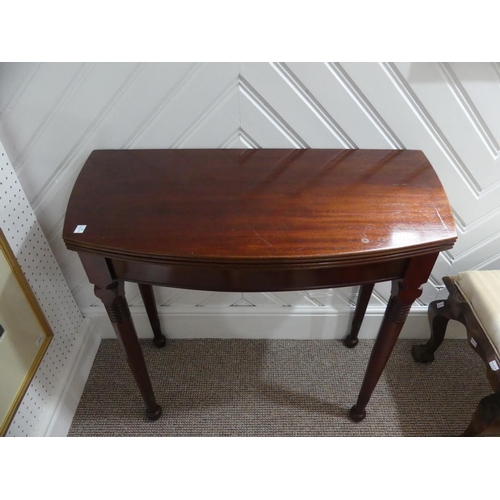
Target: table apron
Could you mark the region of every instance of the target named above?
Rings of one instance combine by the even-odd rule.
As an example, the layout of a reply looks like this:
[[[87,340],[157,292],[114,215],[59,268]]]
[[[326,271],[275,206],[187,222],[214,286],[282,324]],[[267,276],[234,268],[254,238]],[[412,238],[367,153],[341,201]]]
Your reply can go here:
[[[107,259],[108,266],[115,279],[120,280],[162,286],[199,290],[229,292],[270,292],[330,288],[373,283],[403,278],[411,258],[344,266],[308,268],[297,267],[289,268],[267,266],[263,267],[252,266],[244,267],[216,265],[157,264],[113,259]]]

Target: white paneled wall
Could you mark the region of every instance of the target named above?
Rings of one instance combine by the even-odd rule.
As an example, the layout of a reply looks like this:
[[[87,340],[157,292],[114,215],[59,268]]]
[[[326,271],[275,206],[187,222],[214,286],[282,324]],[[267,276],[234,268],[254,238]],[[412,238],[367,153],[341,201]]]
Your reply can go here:
[[[500,65],[494,63],[80,63],[0,64],[0,137],[12,161],[18,176],[81,311],[109,333],[102,306],[95,297],[76,255],[66,250],[61,239],[62,223],[71,188],[84,162],[93,149],[116,148],[366,148],[421,149],[428,156],[443,183],[455,213],[460,235],[455,248],[441,256],[412,314],[424,315],[427,302],[443,295],[441,277],[467,269],[488,269],[500,266]],[[249,330],[237,326],[246,323],[261,336],[342,336],[355,300],[356,287],[337,290],[256,294],[215,293],[157,288],[156,293],[168,336],[210,335],[247,335]],[[390,290],[387,283],[377,285],[368,313],[376,316],[383,310]],[[142,305],[136,286],[129,285],[126,292],[139,325],[144,323]],[[375,336],[375,330],[365,330],[365,335]],[[139,334],[149,335],[146,324]]]

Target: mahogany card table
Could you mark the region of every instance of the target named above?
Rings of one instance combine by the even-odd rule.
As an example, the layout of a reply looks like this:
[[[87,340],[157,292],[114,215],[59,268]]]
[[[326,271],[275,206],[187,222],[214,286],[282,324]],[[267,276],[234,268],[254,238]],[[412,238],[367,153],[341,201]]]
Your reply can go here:
[[[153,293],[153,285],[211,291],[268,292],[303,290],[361,285],[351,329],[343,342],[348,347],[354,347],[374,283],[392,281],[392,291],[367,367],[356,404],[351,408],[350,417],[358,422],[365,417],[367,404],[388,360],[413,303],[422,294],[421,287],[428,279],[440,251],[452,248],[457,237],[454,220],[447,197],[436,173],[423,153],[415,150],[363,150],[299,149],[215,150],[211,149],[159,150],[97,150],[92,152],[77,178],[68,205],[63,232],[66,247],[78,253],[89,280],[105,307],[145,403],[147,418],[154,420],[161,416],[161,407],[157,404],[124,291],[124,281],[138,283],[158,348],[165,345]]]

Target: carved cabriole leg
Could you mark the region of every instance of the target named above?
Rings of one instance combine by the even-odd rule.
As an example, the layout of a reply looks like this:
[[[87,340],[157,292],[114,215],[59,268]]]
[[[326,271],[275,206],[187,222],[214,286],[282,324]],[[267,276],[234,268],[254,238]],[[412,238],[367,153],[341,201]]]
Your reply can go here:
[[[500,392],[489,395],[482,399],[473,415],[472,419],[469,425],[462,435],[464,437],[473,437],[478,436],[494,426],[498,428],[500,425]]]
[[[155,300],[153,288],[151,285],[143,284],[139,284],[139,288],[147,313],[154,335],[153,342],[155,346],[160,347],[164,347],[166,343],[166,338],[162,333]]]
[[[434,361],[434,354],[443,341],[448,323],[450,319],[457,319],[449,299],[433,301],[429,304],[428,315],[431,333],[431,337],[427,343],[422,345],[416,345],[412,347],[412,355],[414,360],[420,363],[428,363]]]
[[[348,335],[343,341],[343,343],[346,347],[351,348],[355,347],[358,343],[358,335],[367,307],[369,301],[375,284],[369,284],[361,285],[359,292],[355,311],[350,333]]]
[[[415,361],[422,363],[433,362],[434,354],[443,341],[447,325],[450,319],[458,321],[466,327],[468,339],[476,339],[476,351],[487,363],[488,356],[480,339],[485,343],[490,342],[485,337],[481,326],[477,321],[467,302],[455,285],[455,277],[444,277],[443,280],[449,292],[449,298],[444,301],[436,300],[429,305],[428,314],[431,331],[431,339],[424,345],[417,345],[412,348],[412,354]],[[500,371],[494,371],[487,365],[487,376],[494,393],[483,398],[478,405],[467,428],[461,436],[471,437],[480,435],[493,428],[500,431]]]
[[[492,370],[490,366],[487,366],[487,378],[492,388],[495,393],[500,393],[500,370],[494,371]]]
[[[391,297],[388,303],[369,361],[357,402],[351,409],[350,416],[355,421],[362,421],[366,415],[366,407],[381,375],[387,363],[413,303],[422,293],[421,286],[427,281],[438,254],[431,254],[423,257],[416,257],[411,260],[403,280],[393,282],[392,286]]]
[[[161,408],[156,402],[154,394],[142,351],[136,332],[125,296],[123,282],[115,281],[106,258],[79,252],[79,255],[90,282],[94,284],[95,295],[103,302],[115,332],[122,348],[125,353],[127,361],[146,405],[146,415],[151,420],[157,420],[161,415]]]
[[[499,371],[493,371],[488,365],[487,370],[487,377],[494,392],[494,393],[482,399],[478,405],[467,428],[461,436],[466,437],[471,437],[478,436],[493,428],[498,432],[500,429],[500,375]]]

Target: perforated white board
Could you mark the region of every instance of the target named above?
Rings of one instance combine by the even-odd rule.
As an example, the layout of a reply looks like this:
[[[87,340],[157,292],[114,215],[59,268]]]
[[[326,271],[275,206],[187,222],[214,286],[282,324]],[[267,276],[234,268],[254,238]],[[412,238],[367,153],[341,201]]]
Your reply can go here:
[[[35,436],[46,409],[47,403],[61,383],[61,376],[76,345],[77,335],[82,326],[83,319],[31,207],[4,148],[0,142],[0,225],[15,256],[52,329],[54,336],[48,349],[7,432],[7,436]]]

